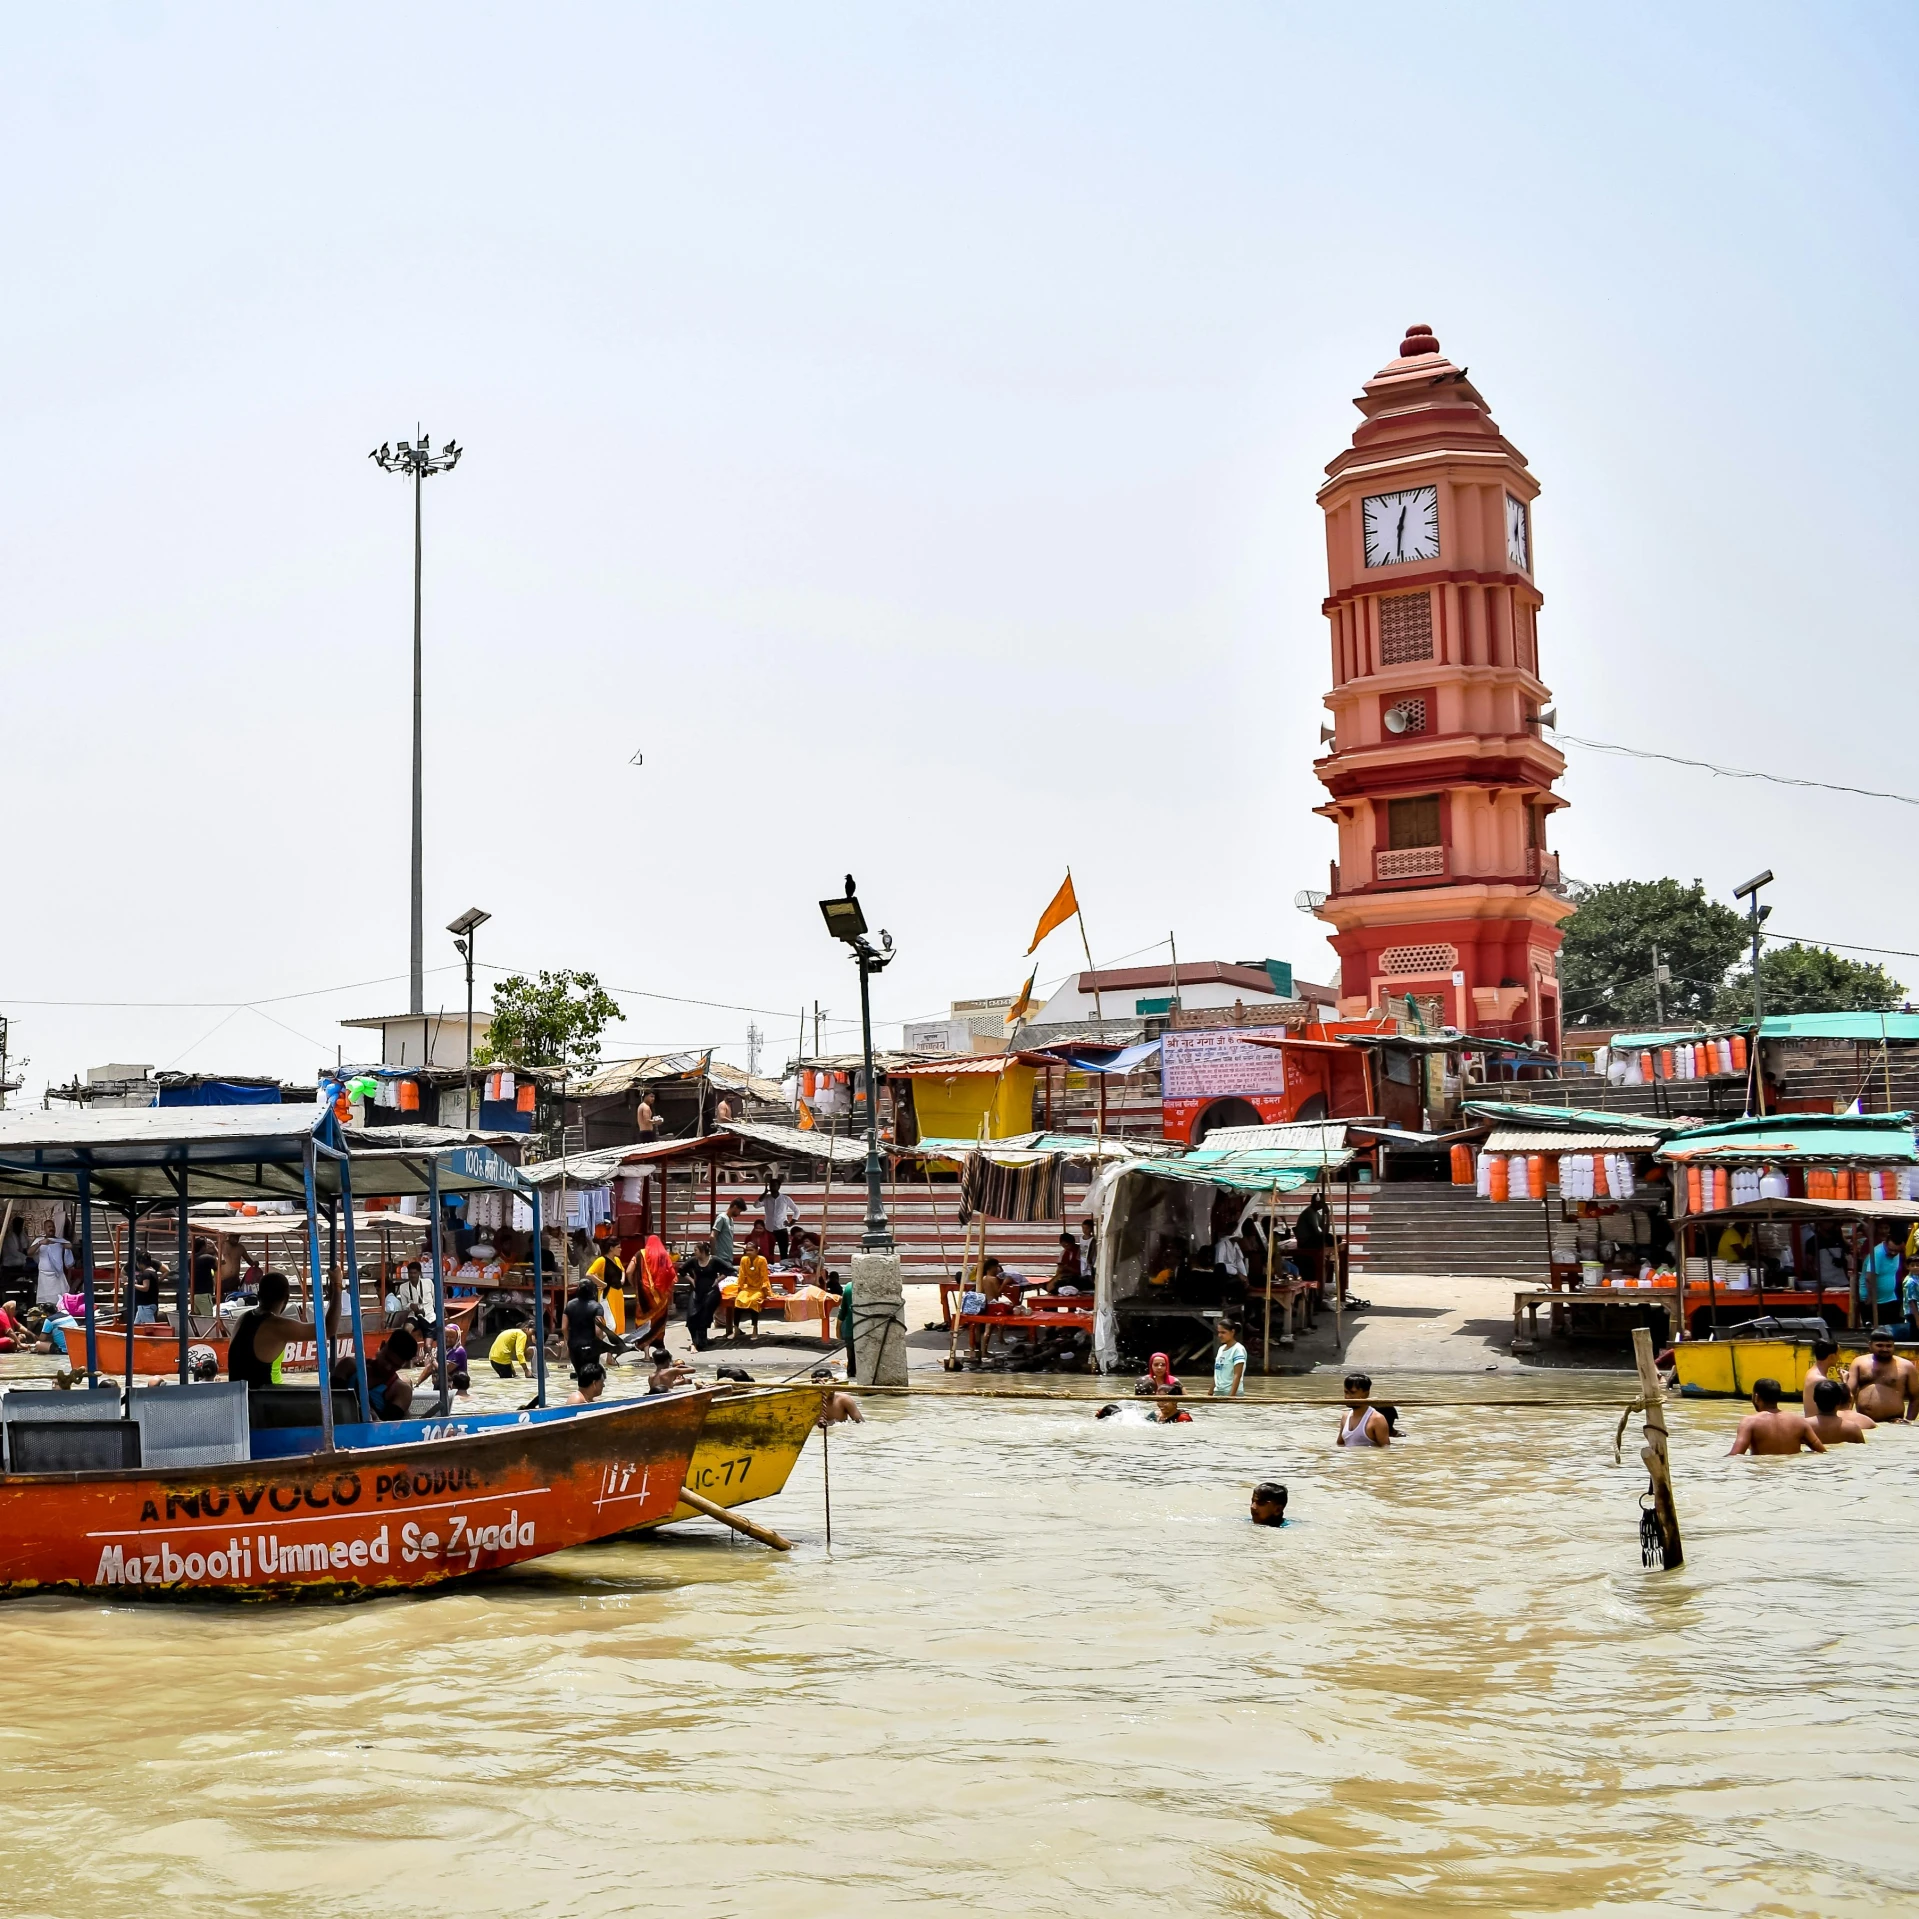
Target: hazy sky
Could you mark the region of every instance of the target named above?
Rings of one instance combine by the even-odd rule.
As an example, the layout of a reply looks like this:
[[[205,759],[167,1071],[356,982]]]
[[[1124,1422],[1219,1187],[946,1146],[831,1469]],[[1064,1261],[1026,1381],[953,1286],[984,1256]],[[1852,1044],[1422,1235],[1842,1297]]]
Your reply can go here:
[[[813,904],[850,869],[902,955],[878,990],[889,1023],[1017,986],[1030,927],[1070,861],[1102,962],[1177,935],[1182,958],[1279,956],[1323,980],[1331,951],[1292,901],[1333,855],[1310,766],[1328,673],[1319,477],[1358,421],[1349,401],[1414,320],[1432,324],[1544,483],[1534,521],[1544,670],[1573,733],[1916,793],[1910,731],[1916,45],[1910,8],[1124,6],[11,8],[0,31],[0,177],[5,179],[0,575],[7,898],[0,992],[31,1087],[105,1059],[307,1076],[343,1039],[337,1018],[405,1006],[410,498],[365,456],[420,422],[470,451],[427,495],[429,1007],[461,1002],[445,920],[484,905],[483,960],[596,969],[626,1008],[613,1051],[743,1041],[751,1007],[782,1061],[815,997],[844,1022],[857,992]],[[1912,807],[1747,785],[1572,750],[1556,844],[1579,878],[1701,876],[1716,893],[1770,864],[1781,930],[1919,950]],[[1043,985],[1080,961],[1064,932],[1044,949]]]

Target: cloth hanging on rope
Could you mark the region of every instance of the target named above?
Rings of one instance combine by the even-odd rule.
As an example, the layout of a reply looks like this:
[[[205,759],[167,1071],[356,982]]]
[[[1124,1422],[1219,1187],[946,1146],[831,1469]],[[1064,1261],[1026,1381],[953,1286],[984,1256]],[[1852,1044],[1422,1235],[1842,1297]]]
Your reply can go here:
[[[1011,1222],[1055,1221],[1063,1217],[1063,1159],[1052,1155],[1022,1160],[998,1161],[976,1151],[968,1155],[962,1173],[959,1219],[964,1226],[976,1212],[988,1219]]]

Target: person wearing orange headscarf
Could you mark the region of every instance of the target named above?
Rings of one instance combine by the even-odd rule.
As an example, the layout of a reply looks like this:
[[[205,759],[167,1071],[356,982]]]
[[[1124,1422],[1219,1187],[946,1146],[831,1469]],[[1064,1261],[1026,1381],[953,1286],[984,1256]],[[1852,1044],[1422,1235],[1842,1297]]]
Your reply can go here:
[[[640,1295],[640,1310],[647,1315],[649,1322],[640,1341],[646,1345],[663,1335],[672,1306],[678,1276],[676,1267],[661,1238],[656,1234],[647,1238],[641,1258],[635,1265],[634,1274]]]

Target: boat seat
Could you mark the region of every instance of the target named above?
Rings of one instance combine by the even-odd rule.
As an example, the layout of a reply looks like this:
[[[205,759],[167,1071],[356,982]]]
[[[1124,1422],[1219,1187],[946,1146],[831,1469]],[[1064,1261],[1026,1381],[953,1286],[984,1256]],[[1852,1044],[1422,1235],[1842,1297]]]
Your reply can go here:
[[[133,1396],[133,1417],[140,1430],[140,1463],[148,1470],[245,1462],[250,1458],[247,1383],[223,1381],[181,1386],[172,1382],[138,1389]]]
[[[291,1429],[320,1428],[321,1422],[320,1388],[316,1386],[269,1386],[253,1391],[248,1402],[249,1424],[254,1429]],[[356,1392],[336,1388],[332,1393],[335,1425],[357,1424],[361,1420]]]
[[[140,1464],[140,1435],[135,1422],[114,1417],[108,1418],[8,1421],[9,1471],[22,1474],[137,1469]]]
[[[28,1425],[38,1428],[62,1423],[112,1421],[120,1416],[121,1394],[116,1387],[98,1387],[69,1390],[17,1388],[0,1395],[0,1463],[8,1470],[29,1470],[13,1464],[13,1434]],[[57,1470],[62,1468],[33,1468],[37,1470]]]

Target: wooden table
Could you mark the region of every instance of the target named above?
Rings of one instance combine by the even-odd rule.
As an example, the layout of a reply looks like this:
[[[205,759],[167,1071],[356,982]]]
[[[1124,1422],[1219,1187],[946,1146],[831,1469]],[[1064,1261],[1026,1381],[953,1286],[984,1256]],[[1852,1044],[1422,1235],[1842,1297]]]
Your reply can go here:
[[[1669,1337],[1683,1331],[1678,1322],[1675,1284],[1620,1288],[1529,1289],[1514,1295],[1513,1324],[1513,1350],[1522,1351],[1535,1349],[1539,1339],[1537,1320],[1541,1307],[1550,1307],[1553,1336],[1569,1336],[1569,1308],[1574,1305],[1590,1307],[1660,1307],[1666,1312]],[[1521,1331],[1522,1313],[1526,1321],[1526,1332]]]

